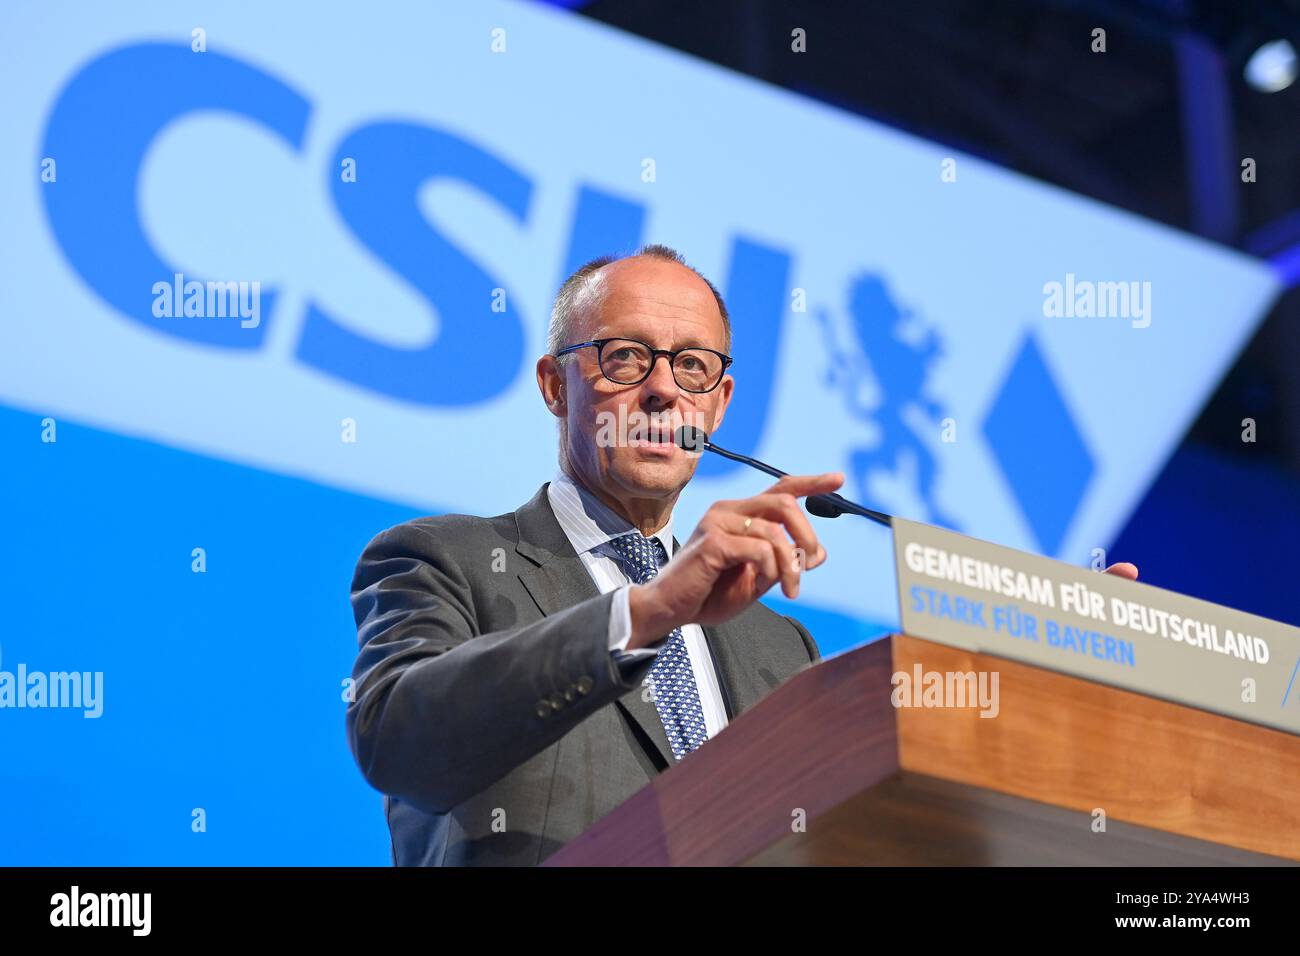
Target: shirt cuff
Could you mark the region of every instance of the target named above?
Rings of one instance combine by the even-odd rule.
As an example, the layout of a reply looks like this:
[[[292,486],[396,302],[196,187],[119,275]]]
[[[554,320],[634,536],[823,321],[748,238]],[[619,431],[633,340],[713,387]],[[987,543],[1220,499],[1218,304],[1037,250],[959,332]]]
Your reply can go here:
[[[638,648],[630,651],[626,649],[631,636],[632,626],[631,622],[629,592],[631,585],[626,585],[618,588],[611,603],[608,637],[608,645],[611,653],[619,664],[647,660],[657,656],[658,648]]]

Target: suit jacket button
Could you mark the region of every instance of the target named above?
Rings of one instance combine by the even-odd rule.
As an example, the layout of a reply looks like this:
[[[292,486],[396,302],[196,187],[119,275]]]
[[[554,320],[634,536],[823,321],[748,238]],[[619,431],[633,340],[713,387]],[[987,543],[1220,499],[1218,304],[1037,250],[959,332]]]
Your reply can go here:
[[[544,699],[538,702],[536,709],[537,716],[542,718],[546,717],[551,713],[551,709],[547,701]]]
[[[559,694],[555,694],[550,699],[550,705],[553,710],[558,711],[565,706],[565,701]]]
[[[564,690],[564,699],[570,703],[574,701],[577,694],[576,686],[572,684]]]
[[[591,677],[584,675],[577,681],[576,686],[578,693],[585,695],[593,688],[594,682]]]

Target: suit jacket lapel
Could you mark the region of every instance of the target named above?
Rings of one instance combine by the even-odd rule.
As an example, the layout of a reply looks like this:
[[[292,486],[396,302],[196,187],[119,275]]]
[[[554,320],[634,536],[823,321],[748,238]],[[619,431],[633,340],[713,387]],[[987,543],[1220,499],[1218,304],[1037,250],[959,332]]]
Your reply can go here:
[[[600,594],[585,565],[576,553],[551,509],[546,491],[549,481],[524,505],[515,512],[518,535],[516,551],[534,564],[517,575],[544,615],[551,615]],[[643,688],[637,687],[614,702],[652,744],[659,763],[671,767],[675,762],[663,725],[652,702],[642,698]]]
[[[714,666],[723,700],[728,722],[736,718],[738,711],[733,689],[736,685],[735,680],[735,669],[736,661],[732,653],[732,646],[728,639],[729,633],[725,625],[702,627]]]

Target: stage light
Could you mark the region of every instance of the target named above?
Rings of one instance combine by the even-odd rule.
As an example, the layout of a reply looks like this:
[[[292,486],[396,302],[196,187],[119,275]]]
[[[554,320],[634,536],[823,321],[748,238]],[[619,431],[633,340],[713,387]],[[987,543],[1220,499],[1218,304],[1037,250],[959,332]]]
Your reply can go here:
[[[1297,60],[1296,49],[1288,39],[1278,39],[1260,45],[1250,57],[1244,68],[1244,78],[1255,89],[1262,92],[1278,92],[1292,85],[1297,75]]]

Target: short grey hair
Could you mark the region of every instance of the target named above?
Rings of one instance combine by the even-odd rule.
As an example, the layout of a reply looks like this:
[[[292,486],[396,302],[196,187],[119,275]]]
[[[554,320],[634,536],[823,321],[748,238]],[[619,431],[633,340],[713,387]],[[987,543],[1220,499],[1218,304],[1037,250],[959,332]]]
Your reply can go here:
[[[681,253],[663,244],[646,244],[627,256],[604,255],[591,260],[581,266],[564,281],[554,301],[550,319],[547,352],[552,356],[567,345],[574,344],[572,336],[581,303],[598,307],[609,292],[597,273],[605,266],[622,259],[646,256],[673,262],[688,268],[707,284],[714,296],[723,322],[724,338],[723,351],[730,354],[732,342],[729,314],[722,296],[711,281],[687,262]],[[566,355],[558,359],[562,363],[570,356]]]

